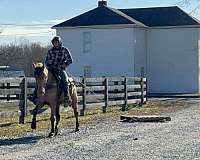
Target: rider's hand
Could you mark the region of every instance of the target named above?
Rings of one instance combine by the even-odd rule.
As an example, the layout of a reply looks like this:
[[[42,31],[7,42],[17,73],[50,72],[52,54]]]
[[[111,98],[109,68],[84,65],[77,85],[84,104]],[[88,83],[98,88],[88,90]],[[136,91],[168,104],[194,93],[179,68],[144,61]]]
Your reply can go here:
[[[63,64],[62,67],[67,68],[69,66],[67,64]]]

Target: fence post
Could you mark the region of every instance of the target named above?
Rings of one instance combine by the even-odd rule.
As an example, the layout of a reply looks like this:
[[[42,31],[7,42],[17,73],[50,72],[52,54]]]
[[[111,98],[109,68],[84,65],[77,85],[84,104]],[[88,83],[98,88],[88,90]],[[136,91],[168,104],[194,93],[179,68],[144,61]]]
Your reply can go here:
[[[140,81],[141,89],[141,101],[140,105],[142,106],[144,103],[144,83],[143,78],[142,76]]]
[[[5,88],[10,89],[10,83],[7,83],[7,87]],[[10,95],[7,95],[7,101],[11,100],[10,99]]]
[[[128,103],[128,99],[127,90],[127,79],[125,76],[124,81],[124,104],[122,108],[122,111],[125,111],[127,107]]]
[[[20,112],[19,115],[20,113],[19,118],[19,124],[24,124],[24,118],[27,114],[27,79],[28,78],[24,77],[20,85],[21,90],[20,101],[19,110]]]
[[[143,98],[146,98],[146,101],[143,101],[144,105],[146,103],[147,99],[147,86],[148,88],[147,83],[147,79],[146,79],[145,83],[143,78],[143,80],[143,92],[146,91],[146,95],[144,96],[143,94]],[[143,77],[145,77],[144,67],[141,67],[141,77],[145,78]],[[145,84],[145,88],[144,86]]]
[[[146,76],[143,74],[145,74],[144,67],[140,67],[142,68],[140,69],[141,73],[140,72],[141,76],[142,77]]]
[[[106,113],[106,110],[108,106],[108,78],[105,78],[104,83],[105,91],[104,89],[104,94],[105,106],[103,106],[103,113]]]
[[[145,103],[147,103],[148,99],[148,86],[147,77],[146,80],[145,85],[146,85],[145,89],[146,93],[145,97],[146,99]]]
[[[5,89],[5,83],[2,83],[2,89]],[[4,93],[3,97],[7,96],[5,95]]]
[[[86,106],[86,79],[87,78],[83,77],[82,82],[83,86],[82,84],[83,88],[82,86],[82,96],[83,106],[81,110],[80,111],[80,116],[84,116],[84,114]]]

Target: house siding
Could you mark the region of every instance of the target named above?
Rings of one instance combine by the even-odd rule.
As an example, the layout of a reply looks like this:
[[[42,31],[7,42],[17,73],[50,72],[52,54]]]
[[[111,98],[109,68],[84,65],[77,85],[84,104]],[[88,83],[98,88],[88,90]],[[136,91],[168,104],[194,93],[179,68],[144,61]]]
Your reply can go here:
[[[134,76],[134,37],[133,39],[134,33],[133,28],[118,28],[102,29],[80,28],[78,29],[57,29],[57,35],[62,37],[64,46],[68,47],[72,54],[74,60],[73,64],[69,68],[69,72],[73,74],[78,76],[83,75],[83,70],[84,66],[92,66],[92,76]],[[91,42],[92,44],[90,53],[83,53],[83,32],[91,32]]]
[[[147,65],[146,66],[147,62],[147,54],[146,56],[147,50],[147,44],[146,37],[147,31],[145,29],[139,28],[135,28],[134,31],[135,34],[133,35],[134,41],[134,47],[135,45],[134,50],[135,48],[134,53],[135,53],[134,56],[134,76],[140,77],[141,76],[145,76],[146,78],[147,74],[147,67],[146,69]]]
[[[97,29],[93,28],[75,28],[73,29],[57,29],[57,34],[63,39],[63,43],[71,52],[74,60],[73,64],[69,67],[69,72],[75,76],[83,76],[84,66],[91,66],[92,76],[141,76],[141,68],[144,67],[144,74],[147,78],[148,93],[199,93],[200,87],[200,75],[199,71],[200,65],[200,33],[199,28],[188,28],[148,29],[148,30],[141,28],[100,28]],[[91,51],[87,53],[84,53],[83,48],[83,32],[91,32]]]
[[[197,39],[198,47],[198,59],[197,57],[198,61],[198,83],[199,81],[198,86],[199,84],[198,89],[198,93],[200,93],[200,28],[197,28],[197,34],[198,32],[197,36],[198,35]]]
[[[148,32],[148,50],[147,55],[148,59],[147,63],[148,73],[147,80],[148,78],[148,92],[151,93],[199,93],[199,70],[198,55],[197,38],[198,34],[197,29],[193,28],[174,28],[172,29],[153,29]]]

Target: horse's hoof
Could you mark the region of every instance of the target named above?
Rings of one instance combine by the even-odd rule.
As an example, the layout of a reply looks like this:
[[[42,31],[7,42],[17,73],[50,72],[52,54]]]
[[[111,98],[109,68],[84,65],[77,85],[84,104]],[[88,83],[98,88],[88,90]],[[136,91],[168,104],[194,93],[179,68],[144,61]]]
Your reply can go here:
[[[58,129],[55,129],[55,135],[54,133],[55,136],[59,135]]]
[[[78,132],[79,130],[79,128],[77,128],[76,127],[75,132]]]
[[[36,129],[36,122],[32,122],[31,125],[31,127],[32,129]]]
[[[51,131],[47,137],[50,138],[54,137],[54,133],[52,132]]]

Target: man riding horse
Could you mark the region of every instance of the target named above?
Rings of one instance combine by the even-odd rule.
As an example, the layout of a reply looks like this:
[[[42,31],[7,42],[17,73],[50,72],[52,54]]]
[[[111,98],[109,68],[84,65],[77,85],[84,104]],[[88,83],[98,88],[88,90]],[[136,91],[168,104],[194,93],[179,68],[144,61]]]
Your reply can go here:
[[[57,82],[58,87],[61,87],[63,92],[64,92],[64,107],[68,107],[66,106],[70,105],[71,101],[69,97],[68,84],[68,77],[66,71],[67,68],[73,61],[72,57],[68,49],[63,46],[62,43],[61,39],[59,36],[55,36],[52,40],[51,42],[52,44],[52,48],[49,49],[46,56],[45,63],[46,66],[48,70],[49,71],[53,74]],[[35,93],[31,100],[34,103],[36,103],[37,96]],[[59,97],[61,95],[60,93]]]

